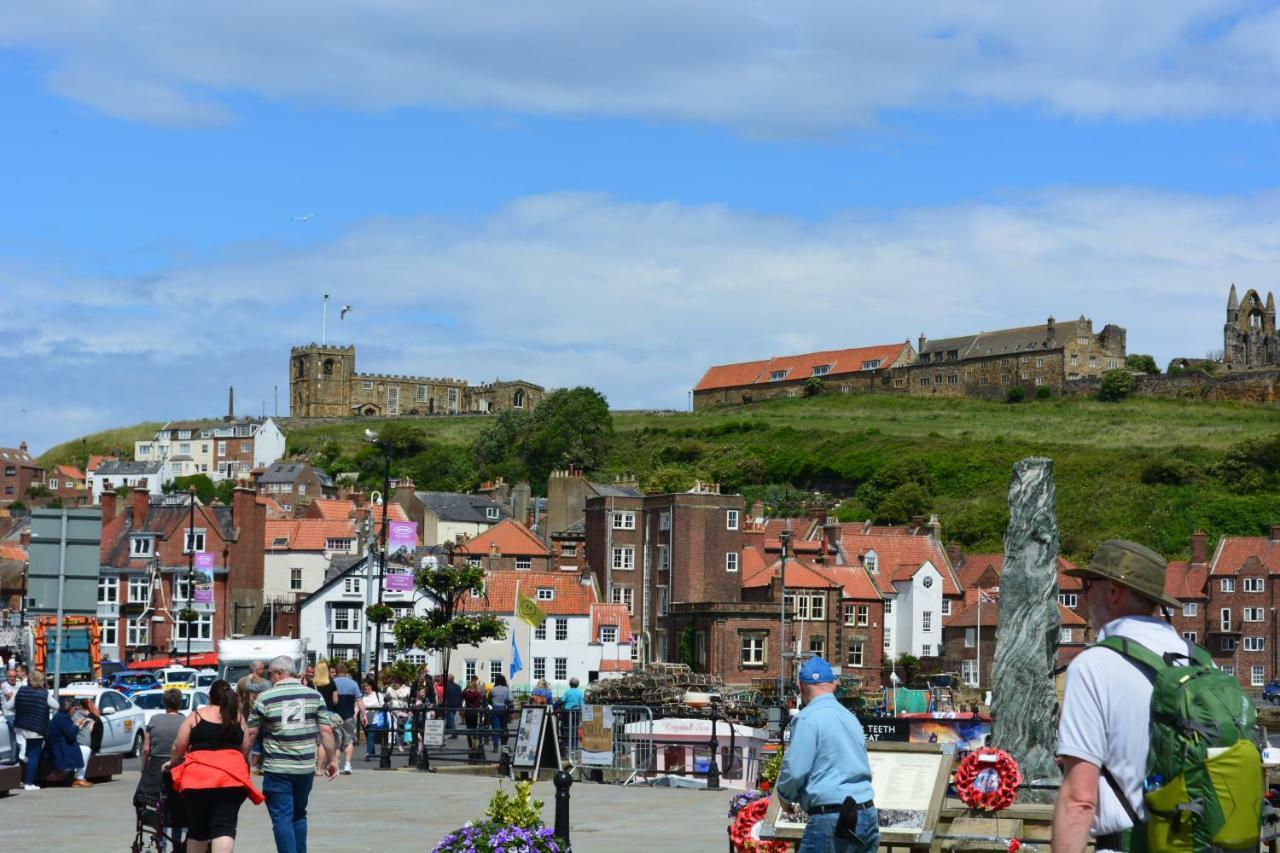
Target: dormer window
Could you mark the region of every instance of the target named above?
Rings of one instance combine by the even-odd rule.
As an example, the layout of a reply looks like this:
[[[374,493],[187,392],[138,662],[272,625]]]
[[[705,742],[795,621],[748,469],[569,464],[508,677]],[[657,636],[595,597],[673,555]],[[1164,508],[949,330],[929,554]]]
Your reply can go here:
[[[812,376],[822,376],[828,374],[831,369],[831,365],[827,364],[825,365],[818,365],[812,367]]]
[[[546,587],[537,587],[536,599],[539,601],[552,601],[555,597],[555,592],[554,588]]]
[[[874,370],[879,368],[883,361],[879,359],[873,359],[862,362],[862,370]]]
[[[151,555],[153,550],[152,546],[153,540],[149,537],[132,537],[131,542],[131,556],[136,557],[146,557]]]
[[[497,520],[500,516],[500,510],[496,507],[491,506],[486,508],[486,520]]]
[[[874,551],[869,551],[864,557],[864,565],[867,570],[872,573],[876,573],[878,570],[878,557]]]
[[[780,381],[785,379],[789,371],[785,369],[781,370],[776,370],[771,372],[770,377],[770,381]]]

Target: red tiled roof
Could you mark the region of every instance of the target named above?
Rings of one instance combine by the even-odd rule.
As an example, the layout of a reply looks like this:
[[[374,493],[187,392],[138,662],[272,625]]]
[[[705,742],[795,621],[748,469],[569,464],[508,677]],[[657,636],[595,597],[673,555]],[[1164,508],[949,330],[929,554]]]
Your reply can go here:
[[[785,583],[787,587],[802,588],[818,588],[822,589],[843,586],[840,582],[827,575],[824,570],[800,558],[787,559]],[[744,571],[742,578],[742,588],[766,588],[781,569],[782,560],[778,559],[767,565],[760,568],[749,575]]]
[[[59,474],[64,477],[70,478],[74,480],[84,480],[84,474],[77,468],[73,466],[64,464],[56,464],[53,469]]]
[[[771,374],[780,370],[788,371],[784,380],[806,379],[813,375],[813,367],[828,366],[828,374],[843,374],[862,371],[864,362],[878,360],[886,367],[900,356],[906,343],[896,343],[865,347],[826,351],[790,356],[775,356],[768,359],[710,367],[693,390],[697,391],[769,383]]]
[[[28,559],[26,550],[20,545],[16,543],[0,543],[0,560],[21,562],[25,562]]]
[[[1211,562],[1213,575],[1236,575],[1247,560],[1251,557],[1257,557],[1266,568],[1269,574],[1280,573],[1280,541],[1274,541],[1267,537],[1251,537],[1229,536],[1223,538]]]
[[[280,504],[273,499],[259,495],[256,499],[257,503],[265,507],[266,511],[266,517],[269,519],[278,519],[290,517]]]
[[[966,589],[974,585],[988,567],[993,568],[998,575],[1002,574],[1004,565],[1004,554],[974,554],[965,556],[964,562],[957,573],[962,587]],[[1078,591],[1082,589],[1082,579],[1073,576],[1065,575],[1065,571],[1075,568],[1074,564],[1059,554],[1058,563],[1058,584],[1060,591]]]
[[[996,601],[983,601],[980,612],[976,600],[962,611],[954,613],[944,619],[945,628],[976,627],[980,615],[983,626],[995,626],[998,618],[999,598],[998,594],[990,597]],[[1087,626],[1087,621],[1077,613],[1059,602],[1058,609],[1062,627],[1073,628]]]
[[[108,455],[98,455],[90,455],[87,465],[87,471],[96,471],[99,466],[104,462],[111,461],[117,461],[117,457]]]
[[[791,545],[790,553],[821,553],[824,546],[822,542],[802,539],[793,539]],[[770,539],[766,538],[764,544],[765,550],[780,553],[781,549],[781,539]]]
[[[325,550],[327,539],[355,539],[355,531],[353,522],[349,520],[303,518],[305,519],[267,519],[264,528],[264,544],[268,551],[288,550],[293,551],[320,551]],[[278,539],[285,539],[288,544],[280,545],[272,544]]]
[[[354,502],[349,500],[329,499],[316,499],[311,501],[306,510],[307,517],[328,518],[339,518],[344,519],[352,517],[356,507]]]
[[[514,613],[515,591],[518,582],[521,593],[535,599],[537,588],[551,588],[555,592],[551,601],[536,601],[547,615],[590,615],[592,605],[597,603],[594,585],[582,582],[582,576],[576,573],[561,572],[513,571],[486,572],[486,594],[479,597],[465,595],[460,599],[458,609],[467,612],[484,612],[505,615]]]
[[[1192,566],[1186,561],[1170,561],[1167,565],[1165,580],[1165,593],[1180,600],[1201,600],[1207,598],[1207,585],[1209,574],[1209,567],[1203,564]]]
[[[390,506],[389,516],[391,521],[408,521],[410,520],[401,506],[393,503]],[[375,505],[370,508],[370,515],[371,523],[375,525],[381,524],[383,517],[383,509],[381,505]]]
[[[943,549],[930,536],[908,533],[899,528],[892,535],[884,532],[864,533],[862,523],[841,524],[844,553],[850,561],[856,560],[861,565],[867,553],[875,551],[877,558],[877,571],[872,576],[882,593],[897,594],[892,581],[910,579],[927,560],[941,575],[943,583],[942,594],[946,596],[960,595],[960,589]]]
[[[600,603],[594,603],[590,605],[591,619],[591,632],[590,637],[593,642],[599,638],[599,627],[612,625],[618,627],[618,642],[625,644],[632,642],[630,616],[626,604]]]
[[[843,597],[848,599],[871,600],[878,600],[883,598],[865,569],[859,565],[827,565],[826,570],[843,586]]]
[[[454,550],[456,554],[471,556],[488,556],[495,545],[502,556],[530,556],[545,557],[550,555],[549,549],[524,525],[512,519],[506,519],[470,539]]]
[[[769,518],[764,521],[762,529],[766,537],[777,542],[783,530],[791,530],[793,540],[807,540],[813,526],[813,519],[805,517],[797,518]]]

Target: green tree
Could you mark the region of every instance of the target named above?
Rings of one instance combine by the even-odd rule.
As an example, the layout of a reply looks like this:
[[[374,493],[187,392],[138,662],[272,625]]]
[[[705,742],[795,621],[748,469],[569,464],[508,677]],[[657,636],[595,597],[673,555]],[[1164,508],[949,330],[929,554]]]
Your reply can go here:
[[[1151,374],[1159,374],[1160,371],[1154,359],[1151,355],[1134,353],[1126,356],[1125,367],[1129,370]]]
[[[502,412],[490,420],[476,440],[473,454],[476,465],[486,475],[502,475],[514,482],[528,477],[524,459],[525,444],[530,425],[531,413],[526,410],[511,409]]]
[[[1098,393],[1098,399],[1105,402],[1119,402],[1128,397],[1133,387],[1133,375],[1126,369],[1115,369],[1105,372]]]
[[[570,389],[558,389],[547,395],[532,413],[524,443],[523,458],[532,482],[544,483],[552,470],[576,463],[585,469],[599,469],[612,444],[614,436],[613,424],[606,398],[596,390],[588,387],[577,387]]]
[[[208,504],[214,499],[216,490],[214,482],[205,474],[196,474],[177,477],[163,486],[163,491],[170,494],[179,493],[186,493],[193,485],[201,503]]]
[[[415,577],[417,587],[437,602],[437,606],[420,616],[407,616],[395,622],[394,631],[399,648],[443,652],[446,672],[452,650],[461,645],[478,645],[488,639],[503,639],[506,634],[505,625],[498,616],[490,614],[464,613],[460,606],[462,598],[473,593],[479,595],[484,592],[485,576],[482,567],[454,566],[447,563],[419,570]],[[451,549],[446,553],[452,557]]]
[[[803,388],[803,396],[807,397],[811,397],[819,395],[824,391],[824,382],[820,377],[812,376],[807,379]]]

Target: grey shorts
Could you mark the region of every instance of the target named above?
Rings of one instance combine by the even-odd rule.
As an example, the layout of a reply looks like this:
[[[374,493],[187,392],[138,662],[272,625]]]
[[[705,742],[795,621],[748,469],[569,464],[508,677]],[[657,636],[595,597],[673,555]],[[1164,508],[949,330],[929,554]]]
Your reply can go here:
[[[341,724],[333,728],[336,749],[340,751],[352,745],[356,742],[357,725],[356,720],[353,716],[352,718],[343,720]]]

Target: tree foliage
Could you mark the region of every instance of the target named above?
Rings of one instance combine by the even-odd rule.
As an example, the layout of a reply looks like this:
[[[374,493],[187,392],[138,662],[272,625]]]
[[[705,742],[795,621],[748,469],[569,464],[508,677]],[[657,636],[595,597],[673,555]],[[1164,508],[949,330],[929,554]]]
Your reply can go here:
[[[179,494],[186,493],[191,487],[195,488],[197,496],[201,503],[208,505],[216,499],[225,504],[230,504],[232,497],[232,492],[235,487],[235,481],[230,479],[223,480],[215,484],[208,475],[200,473],[196,474],[176,477],[162,486],[164,492],[170,494]]]
[[[1133,375],[1126,369],[1114,369],[1106,372],[1102,379],[1098,394],[1098,399],[1104,402],[1118,402],[1127,398],[1133,389]]]
[[[485,574],[482,568],[446,564],[425,567],[416,573],[415,580],[417,587],[437,602],[437,606],[423,614],[404,617],[396,622],[394,631],[400,650],[415,649],[444,652],[447,670],[449,652],[461,645],[478,645],[486,640],[505,638],[506,628],[500,617],[490,614],[464,612],[461,607],[463,597],[484,592]]]
[[[578,387],[570,389],[558,389],[549,393],[531,413],[512,411],[501,413],[486,428],[477,440],[474,449],[474,461],[482,472],[490,476],[501,475],[512,480],[526,479],[535,484],[544,483],[552,470],[574,464],[586,469],[600,468],[615,436],[606,398],[593,388]]]
[[[1160,371],[1153,356],[1146,354],[1138,354],[1134,353],[1126,356],[1125,367],[1130,370],[1150,374],[1159,374]]]

